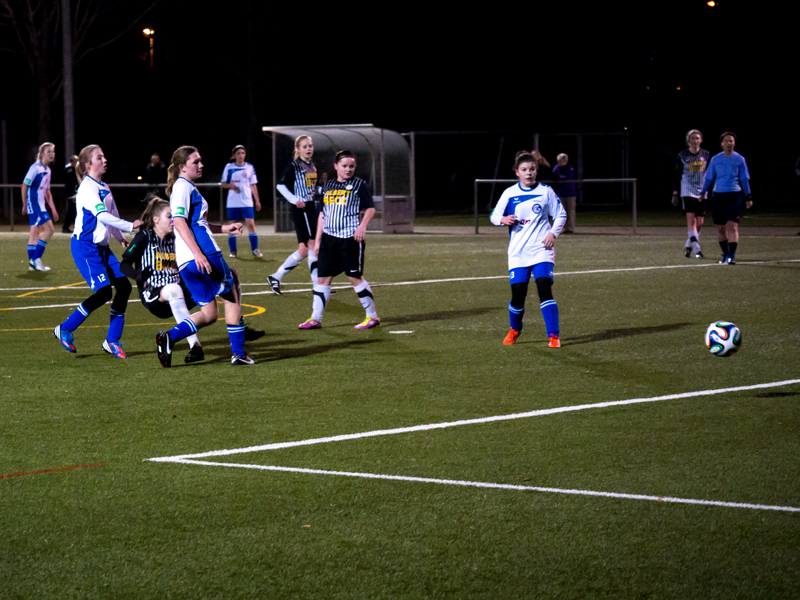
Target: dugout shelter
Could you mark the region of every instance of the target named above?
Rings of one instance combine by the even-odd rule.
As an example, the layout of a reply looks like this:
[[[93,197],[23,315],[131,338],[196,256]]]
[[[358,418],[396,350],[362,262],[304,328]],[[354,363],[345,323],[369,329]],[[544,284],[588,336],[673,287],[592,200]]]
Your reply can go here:
[[[314,140],[314,159],[320,183],[324,172],[330,177],[335,177],[333,165],[335,153],[346,148],[355,154],[357,163],[356,176],[365,180],[373,191],[376,213],[368,226],[368,230],[390,233],[413,233],[415,204],[411,155],[409,144],[400,133],[368,124],[289,126],[264,126],[261,131],[272,138],[273,197],[275,232],[288,232],[294,230],[290,215],[290,205],[277,191],[276,186],[285,169],[293,161],[294,140],[301,135],[308,135]]]

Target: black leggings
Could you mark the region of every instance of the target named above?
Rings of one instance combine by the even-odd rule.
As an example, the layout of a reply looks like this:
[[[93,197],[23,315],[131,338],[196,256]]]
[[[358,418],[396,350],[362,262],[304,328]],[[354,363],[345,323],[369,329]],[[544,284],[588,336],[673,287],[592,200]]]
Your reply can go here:
[[[520,310],[524,308],[528,289],[528,282],[511,284],[512,293],[511,306],[516,309]],[[540,302],[553,299],[552,290],[553,281],[548,277],[541,277],[535,279]]]
[[[112,285],[116,289],[111,308],[118,313],[125,313],[132,287],[126,276],[112,279]],[[99,290],[82,303],[85,309],[90,313],[105,304],[112,299],[112,286],[105,286]]]

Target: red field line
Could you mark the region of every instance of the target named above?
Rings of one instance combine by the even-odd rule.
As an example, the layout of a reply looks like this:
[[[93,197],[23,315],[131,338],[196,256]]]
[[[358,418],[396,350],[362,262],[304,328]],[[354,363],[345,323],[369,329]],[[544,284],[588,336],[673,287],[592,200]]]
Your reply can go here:
[[[27,475],[31,475],[52,472],[71,470],[101,466],[105,466],[105,463],[98,463],[94,464],[84,465],[47,469],[28,472],[23,472],[8,474],[0,475],[0,479]]]

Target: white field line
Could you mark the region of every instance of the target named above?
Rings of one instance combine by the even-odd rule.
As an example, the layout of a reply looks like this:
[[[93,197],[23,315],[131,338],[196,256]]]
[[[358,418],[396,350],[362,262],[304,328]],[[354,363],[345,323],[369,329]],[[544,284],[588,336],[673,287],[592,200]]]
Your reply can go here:
[[[595,274],[621,272],[631,272],[670,269],[695,268],[703,267],[728,266],[714,263],[704,263],[700,264],[688,264],[644,267],[621,268],[563,272],[555,272],[557,276]],[[371,287],[381,287],[419,285],[438,283],[460,282],[486,280],[507,279],[509,275],[505,275],[474,277],[403,281],[399,282],[370,282]],[[64,304],[11,307],[3,310],[22,310],[52,308],[61,308],[78,306],[79,302]],[[252,292],[242,292],[242,296],[263,295],[274,294],[267,283],[243,283],[242,286],[265,286],[264,290]],[[793,260],[740,262],[741,265],[770,264],[775,263],[800,262],[800,259]],[[33,287],[29,288],[0,288],[0,292],[7,291],[31,291],[50,288]],[[304,287],[299,289],[283,290],[282,294],[308,292],[313,288]],[[352,286],[342,284],[331,288],[336,290],[347,289]],[[68,288],[76,290],[81,289],[88,289],[88,286],[76,286]],[[132,299],[128,302],[138,302],[138,299]],[[290,285],[308,285],[306,284],[286,284]],[[67,289],[62,286],[57,289]]]
[[[180,459],[172,462],[183,464],[239,468],[273,471],[351,477],[369,479],[400,481],[492,489],[497,489],[588,496],[685,504],[788,512],[800,512],[800,508],[795,507],[694,499],[586,490],[517,485],[470,481],[427,478],[406,476],[299,468],[204,461]]]
[[[439,429],[501,421],[513,420],[585,410],[652,402],[714,395],[735,392],[786,386],[800,383],[800,378],[782,381],[721,389],[705,390],[646,398],[642,398],[558,407],[527,412],[493,416],[488,417],[380,430],[287,442],[282,442],[234,449],[230,449],[147,459],[156,462],[179,462],[185,460],[273,450],[327,443]]]

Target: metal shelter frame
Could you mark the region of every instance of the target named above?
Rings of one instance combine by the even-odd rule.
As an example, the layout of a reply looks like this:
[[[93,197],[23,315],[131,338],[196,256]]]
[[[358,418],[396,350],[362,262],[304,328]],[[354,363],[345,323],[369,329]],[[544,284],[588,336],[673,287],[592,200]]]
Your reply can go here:
[[[386,233],[412,233],[413,229],[415,202],[412,155],[408,143],[400,133],[368,124],[360,124],[296,126],[264,126],[261,130],[272,138],[272,157],[274,224],[276,233],[294,230],[290,217],[289,205],[277,191],[276,187],[280,174],[278,164],[289,164],[278,148],[278,136],[285,136],[292,142],[301,135],[308,135],[314,140],[316,165],[321,173],[328,164],[332,167],[334,154],[342,149],[350,149],[355,153],[359,162],[358,175],[367,180],[373,190],[376,209],[376,215],[369,224],[369,230],[380,230]],[[387,169],[387,153],[391,162]],[[397,174],[404,171],[408,178]],[[406,185],[397,186],[401,179]],[[365,175],[365,166],[369,175]]]

